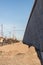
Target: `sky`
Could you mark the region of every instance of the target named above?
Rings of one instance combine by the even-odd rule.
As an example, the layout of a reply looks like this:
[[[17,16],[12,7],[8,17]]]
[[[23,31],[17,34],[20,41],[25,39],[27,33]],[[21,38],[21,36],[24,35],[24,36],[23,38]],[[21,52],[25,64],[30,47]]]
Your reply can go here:
[[[1,24],[3,24],[3,30],[4,36],[6,36],[10,37],[11,35],[11,38],[14,33],[14,36],[18,39],[22,40],[23,38],[26,27],[30,14],[34,3],[34,0],[0,0],[0,36],[1,34]]]

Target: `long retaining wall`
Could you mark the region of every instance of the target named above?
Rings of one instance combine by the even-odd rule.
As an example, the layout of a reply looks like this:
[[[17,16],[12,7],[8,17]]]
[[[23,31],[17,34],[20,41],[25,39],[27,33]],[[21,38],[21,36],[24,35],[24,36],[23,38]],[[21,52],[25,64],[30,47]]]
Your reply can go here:
[[[35,0],[35,2],[31,12],[30,17],[28,21],[27,25],[24,36],[23,41],[24,43],[30,45],[28,44],[35,46],[36,48],[41,50],[42,52],[43,50],[43,0]]]

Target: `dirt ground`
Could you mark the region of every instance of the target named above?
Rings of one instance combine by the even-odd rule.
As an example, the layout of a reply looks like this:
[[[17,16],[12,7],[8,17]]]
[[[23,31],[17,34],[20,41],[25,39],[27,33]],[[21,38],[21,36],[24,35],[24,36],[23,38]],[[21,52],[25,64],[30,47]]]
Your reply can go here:
[[[39,60],[37,56],[37,52],[36,54],[34,47],[30,47],[30,48],[26,45],[21,42],[17,43],[16,43],[3,46],[0,47],[0,65],[41,65]]]

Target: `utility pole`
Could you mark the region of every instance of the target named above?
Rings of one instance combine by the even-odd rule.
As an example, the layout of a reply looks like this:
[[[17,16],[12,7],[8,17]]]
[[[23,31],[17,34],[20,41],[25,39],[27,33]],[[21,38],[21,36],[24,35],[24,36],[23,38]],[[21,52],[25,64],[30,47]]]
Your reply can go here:
[[[3,37],[3,24],[1,24],[1,37]]]
[[[13,39],[15,39],[15,27],[13,27]]]
[[[11,31],[9,31],[9,38],[11,38]]]

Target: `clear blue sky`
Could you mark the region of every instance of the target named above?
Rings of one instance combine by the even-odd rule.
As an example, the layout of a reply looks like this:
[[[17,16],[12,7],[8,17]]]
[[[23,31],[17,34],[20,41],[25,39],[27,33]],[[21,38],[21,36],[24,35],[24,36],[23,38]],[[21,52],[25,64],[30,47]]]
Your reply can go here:
[[[4,35],[7,35],[8,36],[9,34],[8,33],[11,32],[13,34],[13,30],[16,30],[14,33],[14,34],[17,38],[22,39],[23,36],[24,35],[24,31],[17,31],[17,30],[25,30],[26,27],[26,24],[27,24],[30,15],[30,13],[32,9],[33,3],[34,3],[34,0],[0,0],[0,26],[2,24],[4,25]],[[12,31],[12,32],[11,31]]]

